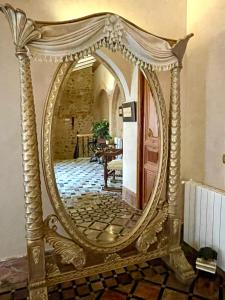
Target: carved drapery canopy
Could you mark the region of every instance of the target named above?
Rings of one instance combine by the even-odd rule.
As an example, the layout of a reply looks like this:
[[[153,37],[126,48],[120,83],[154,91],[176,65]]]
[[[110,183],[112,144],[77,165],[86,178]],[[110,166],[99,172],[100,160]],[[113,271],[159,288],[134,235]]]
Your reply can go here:
[[[43,61],[60,61],[77,60],[89,54],[91,54],[101,47],[106,47],[112,50],[117,50],[122,52],[126,57],[139,65],[143,68],[147,68],[150,70],[169,70],[181,63],[186,47],[188,40],[193,35],[189,35],[185,38],[178,41],[165,39],[146,32],[125,19],[115,14],[107,13],[96,14],[75,20],[64,22],[54,22],[48,23],[27,19],[25,13],[20,10],[12,8],[9,4],[0,6],[0,10],[5,14],[10,24],[14,39],[17,51],[24,47],[28,50],[30,57]]]

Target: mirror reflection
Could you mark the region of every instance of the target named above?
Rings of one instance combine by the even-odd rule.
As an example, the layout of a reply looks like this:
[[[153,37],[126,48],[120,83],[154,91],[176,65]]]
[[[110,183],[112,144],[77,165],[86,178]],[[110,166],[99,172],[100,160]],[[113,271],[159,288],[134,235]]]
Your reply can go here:
[[[95,56],[89,56],[72,65],[57,99],[54,109],[54,115],[52,127],[52,153],[56,183],[60,197],[67,211],[79,230],[83,233],[85,237],[93,242],[102,243],[114,242],[126,235],[136,224],[147,204],[153,190],[158,171],[159,161],[159,124],[151,88],[142,71],[128,62],[118,53],[113,53],[105,50]]]

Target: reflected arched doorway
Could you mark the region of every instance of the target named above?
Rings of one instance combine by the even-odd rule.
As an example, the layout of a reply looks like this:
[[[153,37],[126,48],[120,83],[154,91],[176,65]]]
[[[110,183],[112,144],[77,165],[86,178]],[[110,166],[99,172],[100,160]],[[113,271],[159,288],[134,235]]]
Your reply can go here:
[[[110,131],[112,136],[122,138],[123,136],[123,121],[122,116],[119,116],[119,109],[122,105],[122,104],[125,100],[121,92],[121,90],[117,83],[116,85],[113,94],[112,98],[111,115],[111,122]]]
[[[94,101],[94,117],[95,121],[108,120],[109,120],[109,100],[108,95],[106,91],[102,89],[97,96]]]

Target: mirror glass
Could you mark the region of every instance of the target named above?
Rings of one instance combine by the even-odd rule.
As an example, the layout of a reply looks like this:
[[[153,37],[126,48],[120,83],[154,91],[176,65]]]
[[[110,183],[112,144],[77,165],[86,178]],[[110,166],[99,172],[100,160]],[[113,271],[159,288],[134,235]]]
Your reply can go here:
[[[160,154],[159,123],[151,87],[143,72],[122,57],[120,53],[102,50],[94,55],[73,63],[65,79],[54,108],[51,147],[54,173],[59,195],[68,214],[81,232],[90,241],[103,244],[117,241],[133,229],[143,212],[153,191],[158,171]]]

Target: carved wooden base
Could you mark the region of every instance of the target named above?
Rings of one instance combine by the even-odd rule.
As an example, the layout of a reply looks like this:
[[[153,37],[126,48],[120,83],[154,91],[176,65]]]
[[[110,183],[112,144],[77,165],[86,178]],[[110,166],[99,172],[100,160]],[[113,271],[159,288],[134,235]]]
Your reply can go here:
[[[53,286],[60,283],[75,280],[80,278],[89,277],[101,273],[106,272],[125,267],[134,265],[135,264],[144,263],[145,261],[149,261],[153,259],[160,258],[167,254],[167,248],[158,249],[145,253],[141,253],[122,258],[116,257],[114,255],[114,259],[111,255],[112,260],[108,258],[106,262],[96,265],[82,268],[84,269],[64,272],[57,271],[57,266],[52,264],[47,275],[46,281],[48,286]]]
[[[45,239],[48,244],[54,248],[56,254],[60,255],[62,264],[73,264],[76,269],[82,269],[85,265],[86,261],[86,257],[83,248],[82,248],[76,244],[73,240],[67,238],[60,235],[56,232],[57,226],[55,225],[58,220],[57,216],[53,215],[49,215],[44,222],[45,226],[44,225],[45,235]]]
[[[177,247],[176,249],[170,250],[170,252],[168,256],[164,258],[163,259],[166,264],[175,272],[175,276],[176,276],[178,280],[185,284],[190,283],[196,276],[194,271],[192,267],[187,260],[181,247]]]

